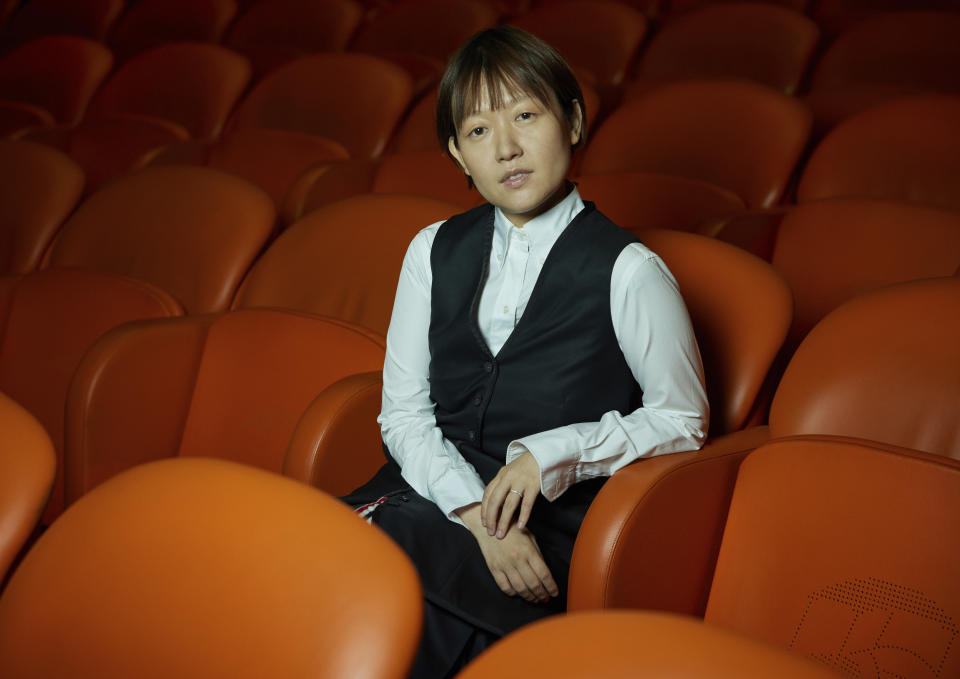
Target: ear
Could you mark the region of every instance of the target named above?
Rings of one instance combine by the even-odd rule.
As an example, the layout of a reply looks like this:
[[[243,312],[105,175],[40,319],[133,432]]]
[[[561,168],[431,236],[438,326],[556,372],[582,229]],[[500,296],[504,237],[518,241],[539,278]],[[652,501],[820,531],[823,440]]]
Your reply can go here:
[[[572,123],[570,131],[570,141],[571,145],[575,145],[581,140],[583,132],[583,113],[581,105],[579,101],[575,99],[573,101],[573,110]]]
[[[470,173],[464,162],[460,151],[455,142],[454,138],[451,136],[448,140],[448,150],[450,154],[456,161],[465,175],[470,176]]]

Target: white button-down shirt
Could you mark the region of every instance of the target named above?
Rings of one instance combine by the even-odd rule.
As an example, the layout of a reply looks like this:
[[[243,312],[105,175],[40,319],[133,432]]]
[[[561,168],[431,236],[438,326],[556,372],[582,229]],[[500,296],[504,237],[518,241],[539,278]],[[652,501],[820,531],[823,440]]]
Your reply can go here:
[[[639,458],[699,448],[706,435],[709,412],[699,351],[676,281],[659,257],[640,243],[632,243],[615,260],[611,282],[611,313],[616,339],[643,394],[641,407],[631,413],[607,412],[599,421],[573,424],[511,441],[506,452],[507,463],[529,450],[541,468],[541,492],[550,501],[578,481],[611,474]],[[431,313],[432,276],[429,253],[440,222],[423,229],[411,242],[403,263],[388,334],[380,424],[385,443],[401,467],[404,479],[420,494],[436,503],[452,520],[459,521],[454,511],[482,499],[484,483],[451,442],[444,438],[434,419],[435,405],[430,398],[428,333]],[[494,355],[500,350],[524,312],[547,255],[566,226],[585,207],[576,189],[555,207],[518,228],[496,209],[489,273],[478,309],[478,325],[488,346]]]

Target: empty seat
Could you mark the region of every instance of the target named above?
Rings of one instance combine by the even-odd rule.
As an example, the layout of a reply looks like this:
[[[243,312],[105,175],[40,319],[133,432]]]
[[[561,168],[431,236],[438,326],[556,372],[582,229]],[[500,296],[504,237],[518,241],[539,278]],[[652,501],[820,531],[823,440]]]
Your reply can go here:
[[[3,518],[0,528],[0,592],[2,592],[7,576],[19,553],[31,537],[52,488],[56,467],[56,457],[49,437],[41,424],[27,411],[6,395],[0,393],[0,488],[0,514]]]
[[[351,324],[306,313],[275,309],[258,309],[127,325],[104,336],[86,355],[75,376],[66,409],[67,426],[65,452],[67,503],[72,503],[100,483],[122,470],[150,460],[172,457],[210,457],[226,459],[280,473],[288,441],[301,414],[318,393],[346,375],[380,369],[385,354],[382,338]],[[352,456],[346,453],[342,463],[349,465]]]
[[[63,510],[63,420],[68,384],[82,356],[100,335],[119,324],[138,319],[171,316],[182,313],[182,308],[167,294],[146,283],[115,274],[75,270],[48,269],[30,274],[0,278],[0,317],[4,330],[0,345],[0,389],[27,409],[48,432],[57,453],[57,479],[44,515],[44,522],[49,523]]]
[[[819,26],[829,35],[835,35],[863,20],[882,13],[927,10],[939,11],[943,10],[960,11],[960,2],[956,0],[818,0],[813,8],[813,16]]]
[[[556,49],[573,68],[587,72],[593,78],[602,102],[608,106],[617,100],[616,90],[622,83],[648,29],[647,20],[641,12],[624,4],[607,0],[580,0],[576,1],[551,3],[514,17],[511,23],[538,36]]]
[[[829,197],[854,197],[888,199],[919,203],[960,211],[960,197],[956,188],[960,182],[960,96],[930,96],[891,101],[852,117],[836,127],[815,148],[803,170],[797,190],[797,199],[802,202]]]
[[[605,174],[585,175],[577,178],[578,189],[585,200],[593,201],[602,212],[620,226],[636,233],[642,237],[642,229],[668,229],[696,232],[706,229],[712,224],[745,209],[742,199],[729,190],[701,181],[674,176],[643,172],[610,172]]]
[[[669,12],[676,13],[690,11],[717,4],[724,4],[731,1],[731,0],[669,0]],[[791,9],[800,12],[806,12],[811,4],[811,0],[756,0],[761,3],[779,6]],[[738,2],[740,0],[732,0]]]
[[[600,125],[586,149],[580,175],[619,171],[639,171],[669,174],[705,181],[733,191],[750,207],[770,207],[781,200],[809,137],[811,118],[806,108],[796,100],[762,86],[746,82],[690,82],[664,86],[618,108]]]
[[[398,547],[336,500],[304,485],[263,471],[216,460],[170,460],[144,466],[118,477],[79,502],[45,533],[17,571],[0,604],[0,673],[9,677],[33,678],[59,676],[92,679],[229,676],[238,679],[271,676],[323,679],[351,676],[360,679],[402,679],[409,671],[420,634],[422,601],[416,570]]]
[[[747,79],[791,95],[798,91],[819,39],[819,30],[813,21],[796,11],[770,4],[748,3],[716,3],[679,16],[668,22],[658,31],[644,51],[639,61],[634,81],[627,86],[626,97],[672,80],[702,78]]]
[[[652,608],[702,616],[707,604],[720,541],[739,464],[750,450],[770,438],[828,435],[861,439],[960,459],[960,381],[956,347],[960,345],[960,317],[954,312],[960,302],[960,278],[944,278],[899,284],[865,294],[844,304],[821,321],[798,348],[776,390],[768,426],[728,435],[696,452],[651,459],[622,469],[607,482],[591,506],[580,529],[571,564],[569,610],[613,607]],[[912,541],[907,537],[898,550],[909,554]],[[861,478],[853,484],[862,491],[871,485]],[[804,463],[797,463],[796,471],[815,472]],[[869,524],[885,531],[882,522]]]
[[[893,98],[926,93],[960,94],[960,12],[896,12],[876,15],[852,26],[838,36],[821,57],[813,74],[806,101],[813,111],[818,130],[825,131],[843,120],[876,104]]]
[[[338,201],[371,192],[376,172],[379,164],[377,159],[351,159],[347,160],[317,165],[303,172],[289,188],[281,214],[282,224],[291,224],[312,211]]]
[[[765,676],[786,679],[837,679],[838,675],[818,662],[800,657],[796,654],[698,620],[645,611],[602,611],[561,615],[523,628],[501,640],[457,675],[458,679],[486,679],[499,676],[547,675],[556,679],[573,679],[586,676],[607,678],[680,676],[692,679],[734,679],[746,676]],[[532,653],[530,649],[550,649],[549,653]]]
[[[8,31],[13,41],[20,43],[27,42],[39,36],[69,35],[87,38],[102,42],[115,22],[124,10],[125,0],[32,0],[21,3],[22,7],[11,21]]]
[[[486,201],[475,188],[468,188],[467,179],[463,172],[444,151],[428,151],[388,154],[381,157],[373,180],[372,191],[378,193],[404,193],[429,197],[458,205],[465,210]]]
[[[62,228],[49,256],[49,266],[78,267],[119,273],[148,281],[169,292],[191,313],[206,313],[226,308],[248,268],[273,232],[275,215],[272,201],[263,191],[242,179],[213,169],[198,167],[160,166],[144,169],[113,182],[88,198]]]
[[[793,349],[821,318],[845,301],[865,292],[885,285],[917,279],[950,276],[960,265],[960,214],[890,201],[843,199],[815,201],[796,207],[784,217],[777,231],[772,263],[787,279],[794,294],[795,308],[788,348]]]
[[[401,68],[376,57],[360,54],[319,54],[298,59],[274,71],[260,81],[238,107],[234,119],[235,127],[255,127],[292,130],[328,137],[342,144],[354,158],[375,157],[381,153],[412,98],[412,85],[409,77]],[[350,87],[345,89],[342,83],[350,83]]]
[[[120,20],[110,36],[109,44],[122,62],[135,54],[165,43],[184,41],[219,42],[237,12],[235,0],[139,0],[133,4]]]
[[[391,313],[396,285],[406,249],[415,234],[425,227],[463,211],[459,206],[424,197],[386,194],[365,194],[327,205],[309,214],[286,229],[257,261],[233,303],[233,308],[278,307],[310,312],[338,318],[363,326],[385,336]]]
[[[84,38],[68,36],[50,36],[36,39],[0,59],[0,135],[6,136],[30,126],[41,125],[51,121],[65,125],[74,125],[81,119],[92,96],[112,67],[113,59],[110,51],[98,43]],[[8,121],[4,102],[13,103],[12,120]],[[24,116],[31,108],[38,111],[28,118]]]
[[[0,140],[0,275],[29,272],[36,269],[60,226],[72,211],[79,200],[84,186],[84,173],[67,155],[43,145],[20,141]]]

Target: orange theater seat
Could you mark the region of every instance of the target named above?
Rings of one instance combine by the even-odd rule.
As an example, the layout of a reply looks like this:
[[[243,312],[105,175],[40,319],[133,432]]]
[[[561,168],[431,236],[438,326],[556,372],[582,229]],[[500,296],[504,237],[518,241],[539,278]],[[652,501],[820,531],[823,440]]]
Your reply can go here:
[[[273,232],[275,217],[272,201],[263,191],[242,179],[209,168],[181,166],[158,166],[148,168],[119,179],[88,198],[62,228],[49,257],[49,266],[78,267],[120,273],[148,281],[169,292],[191,313],[204,313],[226,309],[244,275]]]
[[[360,325],[385,336],[391,313],[396,286],[405,252],[414,235],[424,227],[463,211],[459,206],[429,198],[411,195],[365,194],[328,205],[311,213],[286,229],[257,261],[234,300],[233,308],[278,307],[303,311],[334,317]]]
[[[302,172],[289,188],[281,214],[283,224],[291,224],[311,212],[326,205],[362,194],[372,192],[374,179],[379,163],[377,159],[368,159],[364,158],[339,161],[317,165]]]
[[[874,105],[894,98],[927,93],[960,94],[960,12],[917,11],[884,13],[867,18],[843,31],[822,55],[814,71],[806,101],[813,111],[818,131],[825,132],[841,121]]]
[[[121,18],[108,40],[121,62],[142,51],[164,44],[182,41],[219,42],[237,12],[235,0],[137,0]]]
[[[960,210],[960,125],[960,96],[927,96],[891,101],[852,117],[837,126],[815,148],[803,171],[797,191],[798,201],[803,202],[826,197],[855,197],[900,200],[955,210]]]
[[[870,17],[884,13],[925,10],[939,11],[943,10],[960,11],[960,1],[956,0],[817,0],[812,13],[817,23],[828,35],[834,35]]]
[[[289,61],[315,52],[339,52],[345,49],[363,16],[363,8],[354,0],[326,0],[322,2],[304,2],[300,0],[262,0],[246,9],[231,28],[226,43],[252,60],[256,75],[260,77]]]
[[[31,272],[36,269],[59,228],[80,199],[84,184],[84,173],[67,155],[43,145],[20,141],[0,140],[0,275]]]
[[[586,149],[580,173],[584,175],[618,171],[641,171],[675,175],[705,181],[733,191],[751,208],[773,206],[781,200],[809,137],[811,118],[805,107],[796,100],[757,84],[745,82],[708,82],[704,81],[666,85],[618,108],[600,125]]]
[[[138,319],[179,315],[183,309],[169,295],[143,282],[114,274],[74,270],[49,269],[29,274],[0,278],[0,321],[4,330],[0,345],[0,390],[25,407],[47,430],[57,452],[57,480],[44,516],[44,523],[52,521],[63,509],[63,475],[62,468],[64,407],[69,382],[82,356],[100,335],[117,325]]]
[[[15,42],[22,43],[41,36],[66,35],[82,37],[102,42],[124,9],[125,0],[30,0],[25,2],[12,20],[8,32]]]
[[[548,676],[554,679],[580,679],[584,677],[623,679],[638,677],[682,677],[692,679],[739,679],[743,677],[776,677],[780,679],[839,679],[840,675],[818,663],[743,635],[695,620],[661,613],[634,611],[602,611],[555,616],[523,628],[501,640],[457,675],[457,679],[489,679],[496,677]]]
[[[748,3],[716,3],[679,16],[665,23],[645,49],[639,61],[635,78],[626,88],[625,98],[672,80],[707,78],[752,80],[790,95],[797,94],[818,43],[819,30],[813,21],[796,11],[770,4]]]
[[[274,71],[260,81],[239,106],[234,117],[234,126],[292,130],[328,137],[342,144],[353,158],[370,158],[379,156],[412,99],[412,85],[409,76],[399,67],[376,57],[362,54],[320,54],[295,60]],[[344,88],[342,83],[350,83],[350,88]]]
[[[669,0],[669,9],[671,13],[676,13],[690,11],[717,4],[723,4],[731,1],[729,0]],[[811,4],[811,0],[757,0],[763,4],[767,4],[779,6],[794,10],[800,12],[806,12]]]
[[[5,136],[32,126],[54,123],[73,126],[81,119],[93,94],[112,67],[113,59],[110,51],[99,43],[83,38],[68,36],[50,36],[37,39],[0,58],[0,135]]]
[[[7,396],[0,392],[0,478],[0,516],[4,517],[0,525],[0,592],[2,592],[8,575],[21,550],[28,541],[44,508],[52,488],[56,469],[56,456],[50,439],[43,427],[32,415]]]
[[[469,188],[465,174],[444,151],[428,151],[388,154],[380,158],[371,190],[377,193],[404,193],[429,197],[461,206],[464,210],[485,202],[483,196],[474,188]]]
[[[380,369],[384,355],[383,339],[354,325],[312,314],[266,308],[127,325],[106,335],[87,353],[74,378],[66,409],[66,494],[68,505],[102,482],[125,469],[150,460],[172,457],[212,457],[226,459],[280,473],[285,450],[298,418],[317,394],[346,375]],[[352,467],[354,455],[341,455],[339,465]]]
[[[727,217],[745,209],[742,199],[729,190],[701,181],[674,176],[645,172],[612,172],[601,174],[587,175],[577,178],[578,189],[585,200],[593,201],[602,212],[620,226],[632,231],[642,237],[642,230],[651,228],[698,232]]]
[[[13,577],[0,605],[0,675],[30,679],[64,676],[82,679],[231,677],[241,679],[275,676],[293,679],[403,679],[410,669],[420,633],[422,600],[416,571],[400,549],[338,501],[300,483],[258,470],[217,460],[180,459],[146,465],[112,480],[81,500],[43,535]]]
[[[589,509],[579,533],[571,564],[569,610],[630,607],[703,615],[738,467],[745,454],[767,439],[821,434],[851,437],[960,459],[960,364],[956,347],[960,345],[960,278],[943,278],[895,285],[851,300],[827,316],[806,338],[793,357],[777,389],[770,412],[770,424],[708,442],[700,452],[658,457],[628,466],[610,478]],[[908,541],[898,550],[909,554]]]
[[[919,279],[949,276],[960,266],[960,214],[926,207],[889,201],[846,199],[830,199],[799,205],[786,215],[778,228],[772,263],[787,279],[793,291],[795,304],[794,319],[787,345],[788,350],[794,349],[802,339],[827,313],[846,301],[869,290],[895,283]]]

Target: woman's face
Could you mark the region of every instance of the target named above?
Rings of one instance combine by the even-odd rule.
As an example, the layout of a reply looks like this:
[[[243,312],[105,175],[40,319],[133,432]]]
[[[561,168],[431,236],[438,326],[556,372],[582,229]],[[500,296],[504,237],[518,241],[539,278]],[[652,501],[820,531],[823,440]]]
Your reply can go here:
[[[528,96],[504,97],[504,107],[492,111],[486,96],[477,111],[466,117],[459,129],[456,143],[452,136],[448,143],[449,151],[473,181],[481,195],[492,204],[500,208],[512,223],[519,227],[552,207],[565,196],[565,179],[570,163],[571,145],[577,142],[580,134],[579,107],[573,129],[568,130],[551,108]]]

